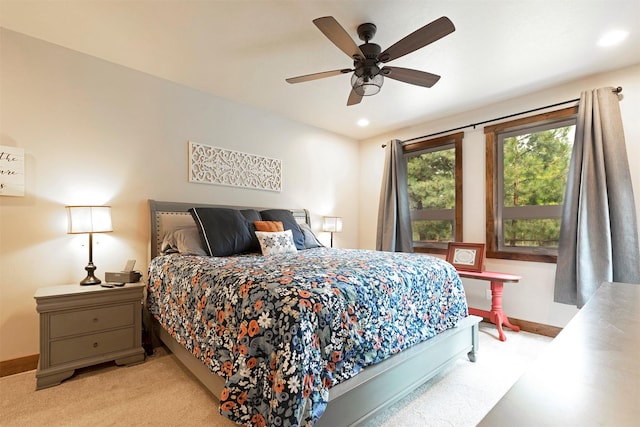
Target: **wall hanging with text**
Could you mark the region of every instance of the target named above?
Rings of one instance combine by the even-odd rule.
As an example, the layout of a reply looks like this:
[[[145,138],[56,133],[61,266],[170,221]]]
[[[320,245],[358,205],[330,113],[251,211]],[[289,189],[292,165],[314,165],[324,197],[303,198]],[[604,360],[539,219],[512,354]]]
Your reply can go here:
[[[0,146],[0,196],[24,196],[25,183],[24,166],[24,149],[20,148],[5,146]]]

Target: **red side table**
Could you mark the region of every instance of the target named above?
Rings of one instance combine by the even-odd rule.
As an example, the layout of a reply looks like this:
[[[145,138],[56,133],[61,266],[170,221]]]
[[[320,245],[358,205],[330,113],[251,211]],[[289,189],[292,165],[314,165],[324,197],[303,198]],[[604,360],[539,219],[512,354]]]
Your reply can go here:
[[[506,341],[506,337],[503,331],[502,325],[507,327],[516,332],[520,331],[519,327],[511,324],[508,319],[502,308],[503,283],[518,283],[522,276],[504,273],[487,271],[479,272],[462,271],[458,270],[458,276],[480,280],[490,281],[492,295],[491,310],[487,311],[469,307],[469,313],[473,315],[481,316],[488,319],[497,326],[500,341]]]

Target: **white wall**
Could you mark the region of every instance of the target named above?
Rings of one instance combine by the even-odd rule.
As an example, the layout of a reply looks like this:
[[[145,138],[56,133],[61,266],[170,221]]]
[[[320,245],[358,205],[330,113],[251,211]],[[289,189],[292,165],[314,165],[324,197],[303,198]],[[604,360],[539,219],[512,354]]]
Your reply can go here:
[[[631,67],[570,82],[547,90],[489,105],[485,107],[454,116],[442,118],[364,141],[360,145],[360,215],[359,224],[360,248],[375,248],[375,240],[380,187],[385,154],[380,145],[392,139],[405,140],[548,105],[580,97],[580,91],[607,86],[623,86],[623,99],[620,103],[624,126],[626,142],[635,197],[637,215],[640,220],[640,120],[640,64]],[[553,302],[553,285],[555,274],[555,264],[488,259],[486,263],[487,270],[502,271],[520,275],[524,278],[517,284],[506,284],[503,299],[503,306],[508,316],[549,325],[564,326],[577,311],[574,307]],[[463,221],[464,242],[485,242],[485,140],[483,127],[466,129],[463,144]],[[485,298],[486,282],[464,279],[465,287],[470,305],[479,308],[488,308],[490,304]]]
[[[6,30],[0,31],[0,145],[24,148],[25,153],[26,191],[25,197],[0,197],[0,361],[38,353],[38,321],[33,295],[38,287],[78,282],[84,277],[88,256],[87,235],[66,235],[66,214],[64,206],[68,204],[112,204],[113,233],[95,235],[94,261],[98,268],[97,275],[104,278],[104,271],[120,271],[127,259],[135,258],[139,269],[145,272],[148,265],[148,199],[205,202],[245,206],[307,208],[311,211],[313,228],[319,232],[321,215],[334,214],[344,217],[344,232],[334,235],[338,247],[357,247],[357,186],[358,145],[356,141],[200,92],[92,57]],[[189,141],[280,159],[283,163],[283,192],[274,192],[187,183],[187,145]],[[327,233],[319,233],[319,237],[328,241]]]

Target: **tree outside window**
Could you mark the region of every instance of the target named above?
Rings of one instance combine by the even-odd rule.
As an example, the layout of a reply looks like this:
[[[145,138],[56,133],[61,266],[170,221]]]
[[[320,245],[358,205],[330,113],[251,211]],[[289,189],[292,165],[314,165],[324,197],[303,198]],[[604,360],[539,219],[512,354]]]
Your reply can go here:
[[[575,130],[576,107],[552,112],[484,128],[487,138],[487,257],[552,262],[556,260],[562,208]]]
[[[407,188],[410,206],[414,250],[418,252],[445,253],[449,241],[462,241],[462,144],[463,132],[448,136],[419,142],[404,147],[405,157],[407,161]]]

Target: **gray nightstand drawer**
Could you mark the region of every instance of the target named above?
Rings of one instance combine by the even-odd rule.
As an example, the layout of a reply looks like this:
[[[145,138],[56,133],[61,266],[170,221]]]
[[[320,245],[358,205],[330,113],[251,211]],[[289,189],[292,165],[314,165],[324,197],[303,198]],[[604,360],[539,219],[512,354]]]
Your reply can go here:
[[[104,355],[113,352],[132,348],[134,345],[134,327],[117,330],[51,342],[50,347],[50,362],[52,366],[82,359],[94,356]]]
[[[107,329],[116,328],[134,324],[134,308],[131,304],[121,305],[108,307],[74,311],[52,314],[50,321],[50,338],[55,338],[86,333],[95,332]]]

